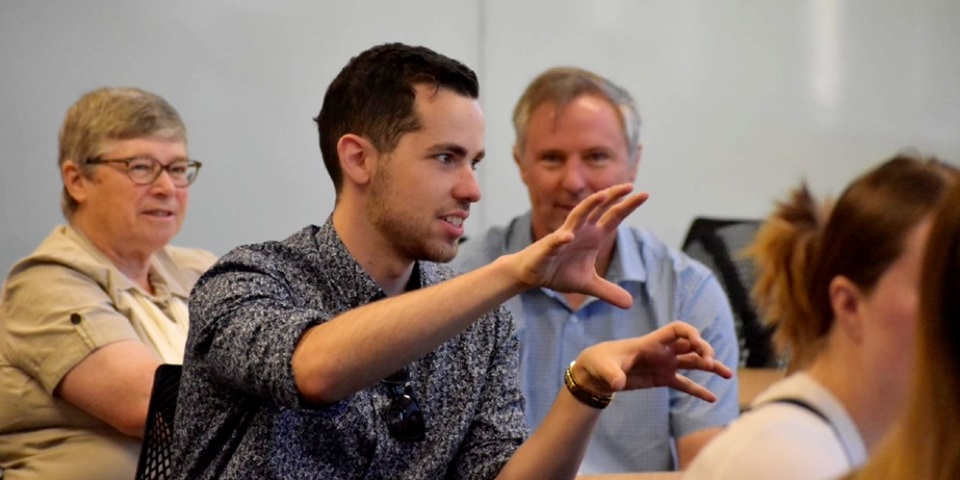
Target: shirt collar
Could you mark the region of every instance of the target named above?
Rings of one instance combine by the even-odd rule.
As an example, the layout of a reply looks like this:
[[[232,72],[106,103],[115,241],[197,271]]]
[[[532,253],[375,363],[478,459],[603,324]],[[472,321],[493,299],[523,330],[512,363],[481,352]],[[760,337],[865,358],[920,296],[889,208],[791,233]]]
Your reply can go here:
[[[362,266],[357,261],[347,249],[333,226],[332,214],[321,227],[315,227],[312,237],[316,247],[310,250],[316,253],[310,255],[310,263],[316,263],[320,272],[338,272],[337,276],[323,275],[317,276],[317,281],[325,285],[325,291],[338,292],[342,299],[341,306],[344,310],[354,308],[386,297],[385,293]],[[417,290],[422,284],[423,272],[420,261],[416,261],[404,291]]]
[[[117,268],[110,259],[93,244],[82,232],[70,225],[65,225],[64,230],[65,236],[78,244],[82,250],[106,267],[103,271],[105,275],[101,282],[109,285],[117,291],[137,290],[142,293],[148,298],[159,300],[166,300],[173,296],[177,296],[183,299],[188,299],[189,292],[176,282],[168,281],[177,274],[168,268],[168,264],[173,265],[163,248],[151,256],[148,274],[150,282],[154,289],[154,294],[145,291]]]
[[[641,252],[642,244],[634,231],[628,226],[620,225],[617,230],[617,241],[607,278],[616,283],[623,282],[635,282],[644,283],[647,279],[647,273]],[[621,277],[613,278],[614,273]]]

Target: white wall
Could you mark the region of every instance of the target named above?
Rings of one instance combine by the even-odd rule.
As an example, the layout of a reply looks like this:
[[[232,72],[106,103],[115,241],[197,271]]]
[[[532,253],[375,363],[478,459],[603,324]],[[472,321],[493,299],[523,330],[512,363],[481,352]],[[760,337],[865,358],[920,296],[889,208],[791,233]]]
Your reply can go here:
[[[960,162],[960,2],[945,0],[892,1],[692,0],[651,1],[617,0],[516,2],[508,0],[488,0],[486,10],[485,75],[488,152],[485,221],[497,223],[525,209],[528,202],[516,201],[523,188],[510,158],[513,136],[509,121],[515,101],[532,78],[550,66],[569,64],[591,69],[630,89],[641,107],[643,151],[637,185],[651,193],[651,199],[627,220],[632,224],[648,227],[672,245],[679,246],[692,219],[698,215],[761,217],[771,209],[772,203],[805,177],[815,192],[836,193],[855,175],[902,148],[912,146]]]
[[[317,116],[326,87],[350,58],[371,45],[391,41],[429,45],[474,66],[479,57],[479,6],[472,0],[420,0],[411,4],[382,0],[358,2],[363,7],[352,7],[352,2],[225,0],[194,1],[100,0],[95,2],[0,0],[0,171],[0,269],[5,273],[15,260],[29,253],[62,219],[59,209],[60,182],[57,170],[57,132],[67,108],[85,92],[102,85],[141,87],[164,96],[180,113],[188,127],[190,155],[205,163],[191,191],[190,208],[183,230],[173,243],[207,248],[220,255],[237,244],[284,238],[308,223],[322,223],[333,206],[333,189],[322,163],[313,116]]]
[[[164,95],[181,113],[190,131],[190,154],[205,163],[198,182],[191,188],[190,213],[176,244],[201,246],[221,254],[236,244],[282,238],[306,224],[322,222],[332,207],[332,188],[321,163],[313,121],[328,83],[351,56],[374,44],[390,41],[423,44],[467,63],[478,71],[487,118],[487,159],[479,171],[485,196],[468,223],[468,233],[504,221],[527,208],[526,196],[509,155],[513,136],[508,122],[513,104],[528,80],[550,65],[570,64],[588,67],[628,87],[640,101],[645,149],[638,184],[653,196],[629,222],[650,227],[676,246],[694,215],[758,216],[803,176],[820,192],[835,192],[855,174],[904,146],[914,146],[952,160],[960,158],[960,2],[947,0],[881,1],[778,1],[476,0],[361,1],[353,2],[221,0],[128,1],[0,0],[0,272],[28,253],[61,220],[56,137],[65,109],[83,93],[102,85],[133,85]]]

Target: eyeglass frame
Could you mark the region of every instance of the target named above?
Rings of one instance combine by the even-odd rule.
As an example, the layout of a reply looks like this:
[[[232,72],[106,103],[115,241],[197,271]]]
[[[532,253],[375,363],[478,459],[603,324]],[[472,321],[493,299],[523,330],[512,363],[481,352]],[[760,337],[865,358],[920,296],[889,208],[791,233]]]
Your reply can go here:
[[[381,383],[387,387],[390,402],[382,414],[390,435],[397,440],[405,442],[421,441],[425,440],[425,421],[422,408],[414,395],[412,385],[409,378],[409,371],[404,368],[381,380]]]
[[[202,162],[193,159],[189,159],[184,162],[178,161],[165,165],[153,157],[142,155],[118,159],[105,159],[98,157],[90,158],[85,163],[91,165],[116,164],[124,164],[126,168],[125,172],[133,183],[142,186],[151,185],[157,181],[165,170],[172,182],[177,188],[184,188],[188,187],[194,183],[202,166]],[[147,182],[139,181],[131,174],[132,170],[130,166],[130,163],[137,160],[149,160],[151,163],[152,178]],[[177,184],[176,177],[172,174],[170,169],[174,166],[183,164],[185,162],[187,170],[186,179],[186,184],[182,185]],[[193,175],[188,175],[191,168],[195,169]]]

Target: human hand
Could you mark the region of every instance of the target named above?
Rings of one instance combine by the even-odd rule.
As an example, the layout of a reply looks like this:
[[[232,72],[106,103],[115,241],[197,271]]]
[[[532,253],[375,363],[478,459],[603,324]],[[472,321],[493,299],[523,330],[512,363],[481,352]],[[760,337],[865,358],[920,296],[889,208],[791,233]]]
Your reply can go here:
[[[632,297],[625,290],[601,277],[596,270],[596,260],[600,247],[613,236],[622,221],[650,197],[646,192],[628,196],[634,187],[629,184],[620,184],[595,193],[586,198],[571,211],[563,225],[558,229],[517,254],[522,288],[545,287],[558,291],[581,293],[594,296],[621,308],[628,308],[632,303]]]
[[[725,378],[732,378],[731,369],[714,359],[714,350],[700,335],[695,327],[679,321],[675,321],[644,336],[599,343],[584,350],[576,360],[573,373],[578,382],[584,384],[589,390],[602,394],[610,394],[617,391],[666,386],[689,394],[710,402],[716,401],[716,396],[706,388],[679,374],[679,370],[694,369],[712,372]]]

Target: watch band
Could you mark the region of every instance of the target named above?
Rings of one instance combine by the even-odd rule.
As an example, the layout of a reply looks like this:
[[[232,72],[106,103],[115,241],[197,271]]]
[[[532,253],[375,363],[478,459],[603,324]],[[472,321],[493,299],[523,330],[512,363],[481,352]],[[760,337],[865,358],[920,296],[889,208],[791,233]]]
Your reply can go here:
[[[613,400],[615,394],[606,395],[602,395],[595,392],[578,383],[573,375],[573,369],[575,362],[573,360],[565,371],[564,380],[565,385],[573,396],[582,403],[593,408],[600,409],[606,408]]]

